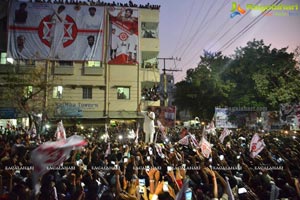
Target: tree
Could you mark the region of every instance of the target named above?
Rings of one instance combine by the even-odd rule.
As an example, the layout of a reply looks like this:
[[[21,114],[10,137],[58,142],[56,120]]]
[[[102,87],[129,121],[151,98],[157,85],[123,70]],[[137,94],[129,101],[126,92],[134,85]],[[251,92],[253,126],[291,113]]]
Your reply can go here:
[[[204,51],[204,55],[200,57],[201,60],[198,66],[194,69],[189,69],[187,72],[187,76],[185,80],[180,82],[176,84],[176,88],[175,103],[179,110],[189,110],[193,116],[199,116],[203,119],[209,120],[213,117],[214,111],[215,106],[223,106],[227,104],[228,94],[230,90],[234,85],[228,81],[221,80],[220,75],[223,71],[223,67],[227,65],[230,60],[228,57],[224,57],[220,52],[216,53],[212,53]]]
[[[38,130],[40,130],[41,126],[42,119],[45,117],[49,107],[47,107],[47,97],[49,92],[52,88],[54,82],[54,78],[47,72],[45,67],[37,67],[32,68],[27,66],[25,73],[20,73],[10,72],[3,76],[1,82],[4,87],[7,89],[4,95],[3,93],[3,98],[10,102],[10,106],[15,107],[20,114],[28,116],[30,125],[31,127],[33,122]],[[43,117],[39,116],[40,113],[42,113]],[[22,68],[25,69],[25,67]]]
[[[266,107],[269,109],[278,109],[280,103],[288,103],[296,101],[299,101],[299,82],[299,72],[295,69],[296,62],[294,58],[294,54],[286,52],[287,48],[277,49],[275,48],[271,49],[271,45],[265,45],[263,41],[254,40],[247,43],[247,46],[236,50],[235,56],[233,61],[224,73],[222,77],[223,79],[230,80],[236,84],[236,87],[231,91],[230,98],[231,106]]]

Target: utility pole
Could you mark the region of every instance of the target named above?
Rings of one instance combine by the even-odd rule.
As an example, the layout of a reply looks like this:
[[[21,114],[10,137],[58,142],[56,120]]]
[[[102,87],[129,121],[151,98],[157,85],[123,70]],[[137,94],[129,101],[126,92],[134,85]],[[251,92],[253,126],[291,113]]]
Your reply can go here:
[[[156,58],[159,60],[163,60],[163,67],[162,71],[163,69],[164,85],[163,84],[164,92],[164,102],[163,106],[168,106],[167,88],[167,80],[166,71],[170,71],[173,72],[177,71],[181,71],[183,70],[171,69],[166,69],[166,60],[175,60],[179,61],[181,60],[179,57],[179,60],[176,56],[176,58],[170,57],[172,58]]]

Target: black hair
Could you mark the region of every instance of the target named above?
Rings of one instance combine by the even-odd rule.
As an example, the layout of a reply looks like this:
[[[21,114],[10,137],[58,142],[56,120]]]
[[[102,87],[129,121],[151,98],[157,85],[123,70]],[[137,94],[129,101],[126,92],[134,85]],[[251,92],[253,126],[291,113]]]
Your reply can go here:
[[[96,12],[96,8],[95,7],[91,7],[87,10],[92,11],[90,10],[95,10]]]

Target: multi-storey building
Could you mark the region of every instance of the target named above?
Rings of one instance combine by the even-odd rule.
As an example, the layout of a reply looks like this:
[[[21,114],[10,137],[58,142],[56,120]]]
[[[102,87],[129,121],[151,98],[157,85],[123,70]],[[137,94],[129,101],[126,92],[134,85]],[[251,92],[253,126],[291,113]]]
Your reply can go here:
[[[45,75],[40,78],[45,81],[48,89],[38,95],[37,101],[42,99],[41,107],[37,110],[46,112],[49,119],[64,119],[65,123],[72,118],[72,123],[93,124],[100,124],[110,119],[135,119],[140,118],[136,111],[137,105],[142,101],[145,106],[160,106],[159,98],[153,99],[144,97],[141,91],[159,84],[160,77],[156,59],[159,52],[158,26],[159,22],[159,6],[152,7],[142,6],[119,6],[107,4],[84,5],[43,3],[31,2],[24,3],[13,0],[7,9],[8,15],[1,18],[1,38],[6,38],[5,42],[1,39],[0,89],[2,94],[10,92],[4,80],[12,74],[23,76],[31,71],[40,68]],[[6,95],[1,95],[0,111],[2,118],[25,118],[26,114],[15,105],[12,101],[8,100]],[[19,85],[33,93],[37,90],[34,85]],[[36,104],[34,99],[31,104]]]

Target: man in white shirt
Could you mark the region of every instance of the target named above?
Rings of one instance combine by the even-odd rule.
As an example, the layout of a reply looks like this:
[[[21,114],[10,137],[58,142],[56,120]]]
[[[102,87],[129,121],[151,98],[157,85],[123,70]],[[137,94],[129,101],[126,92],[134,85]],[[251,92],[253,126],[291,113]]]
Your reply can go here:
[[[154,136],[155,130],[154,122],[155,118],[155,114],[149,106],[147,109],[147,111],[141,111],[141,104],[139,104],[138,108],[138,112],[140,112],[144,117],[143,130],[145,134],[145,143],[153,143]]]
[[[96,8],[94,7],[90,7],[89,10],[89,15],[85,15],[83,19],[83,27],[89,29],[100,29],[101,23],[100,16],[96,15]]]

